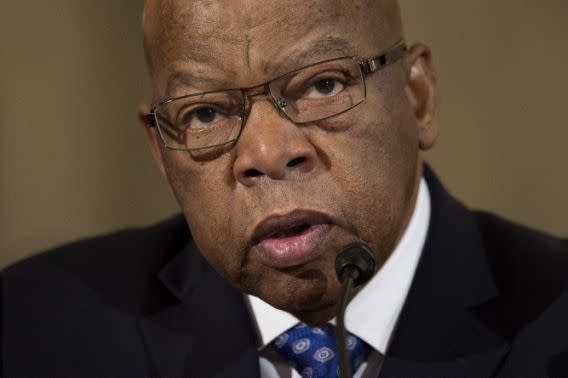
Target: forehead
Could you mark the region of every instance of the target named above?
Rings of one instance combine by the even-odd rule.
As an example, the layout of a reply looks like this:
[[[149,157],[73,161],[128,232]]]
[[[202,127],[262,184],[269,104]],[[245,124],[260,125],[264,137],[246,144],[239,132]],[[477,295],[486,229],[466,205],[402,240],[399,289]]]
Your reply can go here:
[[[375,42],[386,36],[371,31],[376,23],[377,9],[365,9],[361,1],[329,0],[170,0],[163,1],[152,0],[147,2],[144,20],[145,41],[154,82],[162,85],[161,92],[165,91],[166,83],[185,78],[201,78],[209,88],[225,85],[247,86],[294,68],[320,60],[344,55],[365,55],[366,50],[375,53],[380,45]],[[380,1],[365,1],[372,4]]]

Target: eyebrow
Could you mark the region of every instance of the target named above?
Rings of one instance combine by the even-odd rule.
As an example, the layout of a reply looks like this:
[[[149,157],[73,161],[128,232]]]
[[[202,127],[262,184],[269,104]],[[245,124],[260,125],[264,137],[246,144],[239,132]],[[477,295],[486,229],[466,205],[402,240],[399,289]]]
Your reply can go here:
[[[316,58],[325,56],[330,57],[330,53],[335,53],[337,57],[346,56],[355,56],[355,47],[347,40],[337,36],[326,36],[316,40],[307,47],[303,47],[297,55],[291,54],[293,58],[283,62],[274,62],[274,66],[278,68],[277,70],[269,70],[274,72],[279,71],[290,71],[301,67],[313,63]],[[167,80],[165,95],[167,99],[173,97],[175,91],[179,88],[189,88],[193,86],[200,85],[212,88],[229,88],[230,84],[226,80],[203,76],[199,76],[187,71],[176,71],[169,76]]]
[[[354,46],[347,40],[341,37],[335,36],[326,36],[315,41],[304,50],[294,57],[294,60],[305,62],[306,64],[310,64],[312,59],[319,56],[328,55],[332,52],[339,54],[343,54],[343,56],[352,56],[356,55]]]
[[[269,63],[265,68],[265,72],[272,72],[276,76],[315,63],[322,60],[334,58],[356,56],[356,52],[355,48],[351,42],[341,37],[332,35],[328,35],[315,40],[306,44],[302,44],[299,49],[288,54],[289,58],[282,61]]]
[[[226,83],[226,81],[222,79],[218,79],[210,77],[202,76],[198,76],[190,72],[184,71],[176,71],[169,76],[167,80],[166,90],[165,93],[167,97],[171,97],[177,88],[187,88],[201,84],[213,87],[219,87]]]

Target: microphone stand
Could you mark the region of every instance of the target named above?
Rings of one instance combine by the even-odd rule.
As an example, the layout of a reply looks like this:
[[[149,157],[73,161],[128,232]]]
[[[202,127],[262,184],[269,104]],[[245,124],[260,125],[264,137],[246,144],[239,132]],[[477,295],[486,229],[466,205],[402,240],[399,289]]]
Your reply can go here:
[[[373,254],[367,246],[361,243],[351,243],[342,249],[338,255],[335,263],[336,273],[342,285],[342,291],[339,301],[336,319],[336,341],[338,353],[338,359],[340,374],[341,378],[352,377],[349,353],[347,350],[347,332],[345,326],[345,310],[351,298],[353,288],[365,283],[373,276],[375,268],[375,263]]]
[[[336,342],[338,350],[338,358],[340,373],[340,377],[352,377],[349,354],[348,354],[346,342],[347,338],[347,332],[345,326],[345,321],[344,317],[346,308],[351,298],[351,293],[355,283],[360,275],[359,270],[351,268],[353,269],[345,269],[342,275],[341,282],[343,282],[341,295],[336,320]]]

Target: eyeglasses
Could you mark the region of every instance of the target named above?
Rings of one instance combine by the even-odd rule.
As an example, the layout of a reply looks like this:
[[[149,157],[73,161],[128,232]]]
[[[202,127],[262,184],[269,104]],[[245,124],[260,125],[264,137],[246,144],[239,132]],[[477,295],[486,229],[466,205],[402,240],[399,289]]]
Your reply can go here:
[[[156,128],[165,146],[169,149],[195,151],[222,146],[237,141],[245,124],[252,105],[251,98],[258,96],[267,96],[278,111],[297,125],[308,124],[327,119],[349,111],[366,100],[366,86],[364,77],[400,59],[406,49],[405,43],[400,41],[382,54],[371,59],[363,60],[353,57],[345,57],[328,60],[309,65],[278,77],[266,83],[250,88],[241,88],[195,93],[164,100],[154,105],[146,116],[148,126]]]

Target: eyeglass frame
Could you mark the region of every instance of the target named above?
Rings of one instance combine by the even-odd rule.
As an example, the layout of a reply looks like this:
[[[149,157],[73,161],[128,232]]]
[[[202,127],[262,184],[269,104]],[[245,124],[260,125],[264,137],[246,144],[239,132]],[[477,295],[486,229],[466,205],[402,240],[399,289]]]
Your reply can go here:
[[[155,128],[161,139],[165,147],[171,150],[192,151],[196,151],[219,147],[235,142],[239,139],[246,124],[247,119],[250,112],[251,103],[250,98],[261,96],[265,96],[269,97],[274,107],[289,120],[294,124],[299,125],[317,122],[337,116],[355,108],[366,100],[367,96],[365,77],[399,60],[407,49],[404,40],[401,40],[379,55],[365,60],[357,57],[349,56],[339,57],[313,63],[283,74],[261,84],[250,87],[240,88],[231,88],[192,93],[165,99],[151,106],[150,111],[144,115],[147,127]],[[363,83],[363,99],[359,102],[344,110],[319,119],[302,122],[298,122],[292,119],[289,114],[285,111],[286,104],[281,100],[274,97],[271,92],[270,87],[271,83],[287,76],[311,67],[340,59],[352,59],[358,63]],[[241,125],[238,133],[235,138],[219,144],[192,148],[170,146],[166,140],[159,125],[158,117],[156,111],[158,107],[186,97],[197,96],[228,91],[240,91],[243,99],[242,111],[238,115],[241,119]]]

